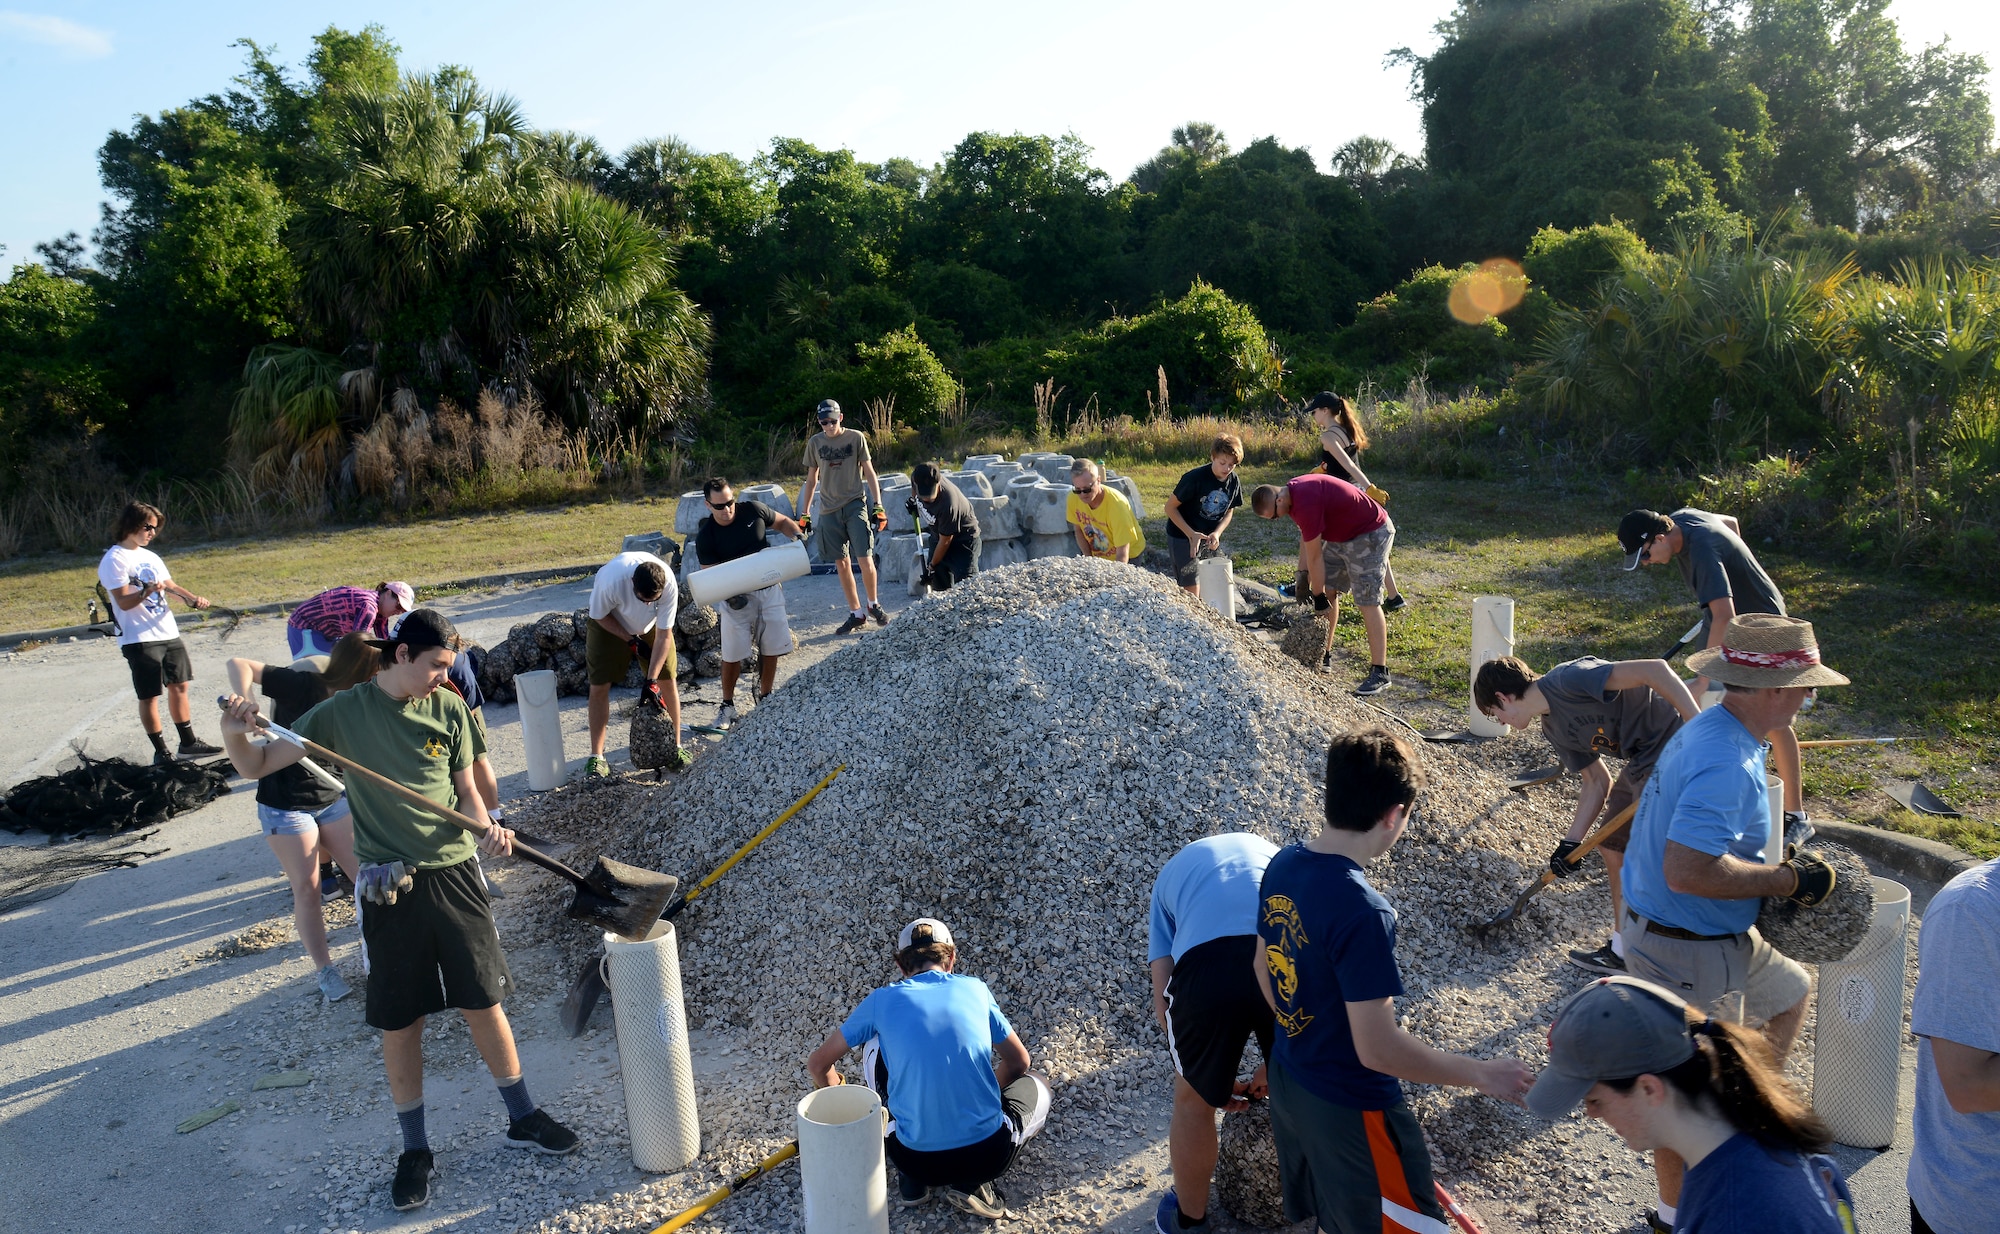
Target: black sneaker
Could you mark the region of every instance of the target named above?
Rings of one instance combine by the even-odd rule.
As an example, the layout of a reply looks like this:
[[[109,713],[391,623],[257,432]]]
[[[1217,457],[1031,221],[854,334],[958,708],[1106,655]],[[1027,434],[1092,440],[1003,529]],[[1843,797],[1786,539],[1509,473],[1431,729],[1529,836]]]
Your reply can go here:
[[[572,1132],[538,1108],[528,1115],[511,1123],[504,1141],[508,1147],[531,1150],[548,1155],[567,1155],[576,1151],[580,1139]]]
[[[165,749],[155,749],[152,758],[152,766],[169,766],[179,761]]]
[[[868,608],[868,615],[880,626],[885,626],[889,623],[890,617],[878,602],[871,602]]]
[[[1573,949],[1569,951],[1569,959],[1574,966],[1594,975],[1623,975],[1627,973],[1627,967],[1623,959],[1614,952],[1610,945],[1606,944],[1594,950]]]
[[[867,619],[863,616],[850,615],[835,632],[840,635],[847,635],[855,632],[865,627]]]
[[[197,739],[191,742],[181,742],[178,748],[178,757],[183,760],[219,755],[224,752],[222,748]]]
[[[408,1211],[426,1206],[430,1197],[430,1181],[436,1173],[431,1150],[407,1150],[399,1156],[392,1188],[392,1205],[398,1211]]]
[[[919,1182],[908,1174],[899,1172],[898,1197],[902,1207],[913,1207],[923,1204],[931,1198],[932,1190],[928,1185]]]
[[[970,1192],[964,1192],[948,1187],[943,1189],[945,1201],[961,1211],[990,1220],[998,1221],[1010,1216],[1004,1197],[991,1181],[981,1184]]]
[[[1392,683],[1386,668],[1372,668],[1369,674],[1353,691],[1354,695],[1362,697],[1377,695],[1387,690]]]
[[[1385,613],[1396,612],[1405,607],[1407,601],[1403,595],[1399,594],[1384,600],[1381,607]]]

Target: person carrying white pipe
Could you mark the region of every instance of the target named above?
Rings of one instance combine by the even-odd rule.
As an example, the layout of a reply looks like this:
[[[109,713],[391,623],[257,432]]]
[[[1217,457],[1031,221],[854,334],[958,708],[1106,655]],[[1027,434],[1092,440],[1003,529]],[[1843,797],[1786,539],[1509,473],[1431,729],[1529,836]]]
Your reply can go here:
[[[609,718],[611,686],[623,681],[635,658],[644,661],[644,684],[638,704],[664,711],[674,733],[675,747],[666,769],[680,772],[692,764],[692,755],[681,743],[681,707],[677,684],[677,667],[672,630],[678,604],[678,587],[672,571],[659,557],[641,550],[619,553],[596,572],[587,609],[585,657],[589,689],[587,715],[591,751],[584,770],[587,776],[609,775],[611,766],[603,754]]]
[[[1636,801],[1662,750],[1684,722],[1700,714],[1694,698],[1666,660],[1607,661],[1588,656],[1560,664],[1539,676],[1521,659],[1507,655],[1482,664],[1473,681],[1473,700],[1481,713],[1518,731],[1537,721],[1565,770],[1580,775],[1581,786],[1572,824],[1549,858],[1549,868],[1559,879],[1582,869],[1571,857],[1593,826],[1611,820]],[[1612,931],[1608,943],[1595,949],[1571,949],[1571,963],[1592,973],[1623,973],[1621,868],[1631,829],[1623,824],[1596,849],[1605,863],[1612,910]],[[1604,755],[1627,760],[1615,782],[1602,761]]]
[[[884,1149],[899,1170],[899,1199],[906,1208],[922,1204],[939,1188],[953,1208],[994,1221],[1010,1217],[1005,1198],[993,1183],[1010,1167],[1021,1147],[1044,1127],[1053,1096],[1046,1077],[1032,1070],[1030,1055],[982,980],[953,972],[958,954],[950,931],[940,920],[920,917],[900,930],[895,959],[903,979],[873,991],[810,1056],[805,1067],[816,1089],[845,1082],[834,1066],[854,1049],[862,1049],[863,1082],[879,1094],[889,1115]]]
[[[819,402],[815,415],[821,429],[806,442],[804,461],[805,475],[799,495],[800,525],[807,533],[813,530],[812,501],[817,490],[821,509],[820,527],[815,543],[821,558],[834,564],[850,613],[836,633],[846,635],[862,629],[869,617],[885,627],[890,618],[878,602],[878,578],[873,559],[873,537],[887,528],[887,515],[865,433],[844,429],[840,404],[831,398]],[[853,561],[859,561],[861,591],[857,591]]]
[[[1620,925],[1629,974],[1665,987],[1707,1013],[1758,1027],[1780,1061],[1789,1053],[1800,1027],[1812,980],[1802,965],[1772,948],[1754,926],[1764,897],[1783,897],[1811,907],[1831,896],[1838,878],[1832,866],[1806,850],[1777,865],[1765,863],[1771,829],[1763,735],[1787,725],[1818,686],[1848,684],[1848,678],[1822,664],[1811,623],[1782,616],[1749,613],[1729,620],[1721,646],[1690,655],[1690,667],[1725,686],[1725,699],[1682,726],[1661,755],[1633,817],[1623,873],[1625,915]],[[1651,1220],[1656,1231],[1674,1229],[1684,1164],[1668,1147],[1654,1154],[1660,1202]]]
[[[1331,658],[1331,634],[1338,623],[1338,595],[1351,590],[1361,616],[1370,655],[1370,672],[1352,691],[1362,698],[1382,693],[1392,685],[1386,665],[1387,624],[1382,597],[1396,527],[1384,508],[1348,481],[1327,475],[1309,474],[1293,478],[1285,486],[1261,485],[1252,493],[1252,512],[1261,518],[1291,517],[1300,530],[1299,571],[1307,593],[1296,597],[1324,616],[1328,630],[1327,663]]]
[[[739,719],[734,697],[743,662],[754,648],[759,657],[756,699],[761,703],[773,691],[778,659],[794,649],[782,583],[727,598],[720,609],[722,670],[720,706],[714,727],[727,731]],[[799,523],[759,501],[739,499],[727,478],[714,475],[703,482],[703,498],[709,513],[700,520],[694,538],[695,555],[702,569],[747,557],[767,547],[767,535],[772,529],[795,541],[804,535]]]
[[[1924,913],[1919,943],[1919,975],[1911,1009],[1911,1032],[1919,1038],[1913,1147],[1907,1176],[1912,1234],[2000,1234],[2000,1121],[2000,860],[1992,860],[1956,875],[1933,899]]]
[[[479,840],[370,780],[356,776],[347,788],[353,811],[358,894],[367,902],[361,921],[368,966],[364,1020],[381,1032],[385,1071],[404,1142],[391,1189],[392,1205],[401,1212],[426,1205],[435,1168],[424,1117],[422,1036],[427,1016],[458,1008],[508,1110],[505,1146],[557,1155],[575,1152],[579,1139],[532,1101],[501,999],[513,984],[474,854],[510,855],[514,832],[491,822],[470,773],[484,746],[461,699],[444,685],[462,644],[448,618],[431,609],[409,613],[389,639],[374,642],[385,664],[371,682],[337,693],[305,714],[294,727],[301,736],[469,817],[487,830]],[[227,699],[222,731],[231,762],[245,778],[259,779],[298,762],[305,752],[293,743],[250,744],[258,710],[254,701],[234,694]]]
[[[1360,457],[1369,447],[1369,440],[1351,401],[1330,391],[1320,391],[1307,402],[1305,409],[1319,429],[1319,473],[1347,478],[1371,499],[1387,507],[1389,494],[1372,482],[1360,466]],[[1385,613],[1399,611],[1406,603],[1396,583],[1392,568],[1385,568],[1383,609]]]
[[[1185,846],[1163,866],[1152,887],[1149,915],[1149,963],[1155,1017],[1166,1037],[1175,1072],[1169,1146],[1173,1181],[1155,1211],[1156,1234],[1208,1231],[1208,1191],[1219,1153],[1216,1112],[1244,1110],[1250,1099],[1269,1095],[1265,1064],[1246,1082],[1236,1079],[1246,1043],[1255,1036],[1264,1060],[1272,1053],[1273,1017],[1254,976],[1259,883],[1278,846],[1252,833],[1236,832],[1200,839]]]
[[[1240,479],[1233,473],[1243,460],[1244,448],[1240,436],[1224,433],[1213,440],[1209,464],[1185,472],[1166,501],[1167,537],[1172,567],[1177,583],[1190,595],[1199,594],[1198,558],[1202,551],[1218,552],[1220,537],[1232,521],[1234,510],[1242,505]]]

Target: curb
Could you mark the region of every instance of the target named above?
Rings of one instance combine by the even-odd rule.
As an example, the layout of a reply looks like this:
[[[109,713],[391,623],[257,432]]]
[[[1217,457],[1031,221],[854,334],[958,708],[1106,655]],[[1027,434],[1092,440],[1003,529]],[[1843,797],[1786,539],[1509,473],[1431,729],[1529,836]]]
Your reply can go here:
[[[592,574],[599,566],[578,565],[415,584],[421,589],[447,589],[456,590],[503,586],[521,583],[540,583]],[[44,641],[91,636],[113,637],[105,626],[85,624],[51,629],[0,634],[0,648],[12,647],[28,641]],[[301,604],[303,599],[272,602],[232,609],[232,613],[243,615],[272,615],[286,613]],[[178,625],[199,628],[213,621],[230,620],[226,617],[211,615],[211,611],[176,616]]]
[[[1941,885],[1964,871],[1986,864],[1983,860],[1944,843],[1863,824],[1813,819],[1813,825],[1819,835],[1842,844],[1906,876]]]

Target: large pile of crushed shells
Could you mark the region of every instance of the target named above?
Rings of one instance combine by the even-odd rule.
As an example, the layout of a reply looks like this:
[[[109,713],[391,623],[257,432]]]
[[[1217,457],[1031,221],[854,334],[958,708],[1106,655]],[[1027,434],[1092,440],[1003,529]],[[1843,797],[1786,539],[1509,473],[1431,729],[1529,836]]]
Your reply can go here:
[[[1387,723],[1379,714],[1152,573],[1083,558],[1047,558],[981,574],[799,672],[684,775],[645,797],[650,819],[604,846],[621,859],[698,879],[838,764],[846,768],[830,787],[679,918],[688,1020],[749,1045],[748,1057],[697,1079],[705,1149],[700,1164],[650,1195],[645,1211],[573,1209],[549,1229],[593,1229],[669,1211],[789,1140],[806,1056],[872,987],[891,979],[894,932],[918,914],[942,917],[959,938],[960,969],[985,979],[1056,1090],[1050,1123],[1002,1183],[1026,1230],[1094,1226],[1129,1154],[1165,1131],[1143,1115],[1172,1073],[1150,1006],[1146,959],[1149,888],[1160,865],[1187,841],[1226,830],[1251,830],[1281,843],[1309,836],[1321,813],[1323,753],[1330,734]],[[1586,979],[1566,964],[1564,948],[1601,937],[1609,918],[1600,874],[1574,877],[1545,892],[1506,933],[1484,940],[1469,928],[1498,911],[1537,870],[1569,816],[1567,794],[1510,794],[1501,778],[1450,746],[1421,746],[1431,785],[1403,842],[1369,872],[1398,910],[1403,1025],[1441,1048],[1541,1062],[1545,1027],[1555,1006]],[[1518,1196],[1552,1228],[1588,1228],[1559,1198],[1593,1178],[1592,1163],[1566,1161],[1550,1139],[1570,1134],[1475,1093],[1408,1086],[1445,1178],[1478,1178],[1493,1195]],[[797,1175],[766,1179],[704,1218],[701,1228],[758,1231],[798,1226]],[[932,1207],[892,1215],[897,1229],[982,1224]],[[567,890],[542,885],[552,915]]]

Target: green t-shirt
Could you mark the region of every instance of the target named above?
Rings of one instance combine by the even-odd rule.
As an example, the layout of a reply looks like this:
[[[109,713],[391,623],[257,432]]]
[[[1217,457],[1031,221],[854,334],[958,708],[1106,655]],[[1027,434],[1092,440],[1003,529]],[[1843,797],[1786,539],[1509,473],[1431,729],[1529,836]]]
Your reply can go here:
[[[397,701],[371,681],[338,693],[309,711],[292,727],[302,736],[452,809],[459,805],[452,774],[470,767],[485,750],[485,743],[461,697],[442,686],[423,699]],[[475,856],[475,841],[471,834],[357,774],[345,777],[353,816],[356,857],[363,866],[396,861],[431,870],[457,864]]]

